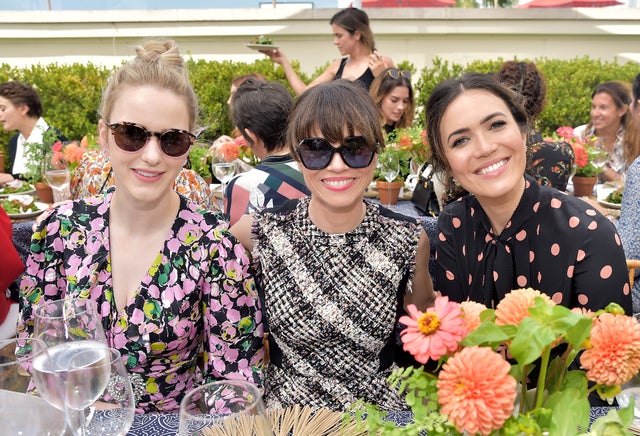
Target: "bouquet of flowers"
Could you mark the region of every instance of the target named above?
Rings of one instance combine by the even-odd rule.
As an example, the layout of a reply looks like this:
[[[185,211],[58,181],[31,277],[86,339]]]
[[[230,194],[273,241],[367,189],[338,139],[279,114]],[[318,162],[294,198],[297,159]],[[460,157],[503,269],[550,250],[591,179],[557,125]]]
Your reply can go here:
[[[574,128],[567,126],[563,126],[556,129],[552,138],[549,139],[552,141],[564,141],[570,144],[573,149],[575,157],[576,169],[575,176],[582,177],[591,177],[596,176],[601,172],[601,168],[593,164],[595,160],[604,163],[606,158],[606,153],[597,149],[595,146],[597,139],[594,135],[586,140],[574,134]]]
[[[60,141],[55,142],[52,147],[52,162],[65,162],[71,172],[77,167],[85,151],[90,148],[88,137],[84,136],[80,142],[74,141],[64,144]]]
[[[258,158],[254,155],[250,147],[246,143],[244,137],[240,136],[231,141],[221,144],[215,152],[229,162],[239,159],[246,164],[254,167],[259,162]]]
[[[422,313],[412,305],[408,306],[408,316],[401,317],[400,322],[407,326],[401,334],[404,349],[412,354],[418,362],[439,361],[437,370],[432,374],[421,367],[395,370],[389,378],[390,385],[398,388],[413,412],[414,422],[402,428],[395,428],[395,424],[384,420],[385,413],[372,405],[357,401],[352,407],[363,428],[371,434],[385,433],[415,435],[425,430],[429,436],[457,434],[474,435],[531,435],[624,434],[633,419],[633,400],[627,408],[612,411],[595,421],[589,434],[589,393],[596,392],[603,398],[612,400],[620,391],[620,385],[630,380],[640,370],[640,324],[614,303],[596,313],[557,305],[545,294],[529,288],[513,290],[493,310],[475,302],[451,303],[447,297],[438,297],[434,306]],[[530,378],[533,368],[539,370],[533,387]]]
[[[380,154],[386,154],[393,153],[398,155],[398,160],[400,164],[400,169],[399,174],[396,180],[405,180],[407,176],[417,171],[422,164],[429,158],[430,150],[426,137],[426,130],[417,127],[395,129],[388,134],[386,140],[386,146]],[[374,175],[374,180],[384,180],[384,178],[377,169]]]

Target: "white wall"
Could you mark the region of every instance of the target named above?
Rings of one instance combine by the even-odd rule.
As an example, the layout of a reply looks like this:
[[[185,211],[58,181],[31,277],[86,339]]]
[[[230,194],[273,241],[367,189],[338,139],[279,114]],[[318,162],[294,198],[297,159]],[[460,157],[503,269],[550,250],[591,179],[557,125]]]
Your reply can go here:
[[[92,62],[98,64],[115,65],[133,55],[133,46],[146,37],[167,36],[177,40],[183,53],[198,59],[252,61],[263,56],[244,47],[243,42],[261,34],[269,35],[292,59],[300,60],[303,71],[309,73],[340,55],[333,45],[329,19],[338,9],[273,10],[241,9],[174,10],[118,11],[37,11],[3,12],[0,16],[0,61],[18,66],[40,63]],[[409,60],[419,69],[430,64],[436,56],[455,62],[466,62],[478,59],[537,58],[541,57],[567,59],[586,55],[605,60],[640,61],[640,10],[615,8],[549,9],[468,9],[445,8],[368,9],[378,49],[396,61]]]

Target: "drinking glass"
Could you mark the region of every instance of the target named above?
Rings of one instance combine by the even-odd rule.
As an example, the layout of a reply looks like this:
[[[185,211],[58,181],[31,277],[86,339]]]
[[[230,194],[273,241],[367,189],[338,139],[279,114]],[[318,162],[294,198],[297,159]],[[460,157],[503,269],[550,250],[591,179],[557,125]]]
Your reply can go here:
[[[234,380],[222,380],[206,384],[192,390],[181,400],[180,411],[179,436],[230,434],[272,435],[272,431],[267,417],[265,407],[259,389],[253,384],[246,381]]]
[[[227,161],[222,155],[218,154],[213,154],[212,159],[212,173],[221,183],[222,195],[224,199],[226,186],[228,182],[232,179],[235,174],[237,169],[235,161]]]
[[[43,165],[43,174],[44,178],[51,187],[53,192],[53,198],[54,202],[58,202],[70,199],[70,186],[71,174],[66,161],[63,157],[61,152],[46,153]]]
[[[384,153],[384,152],[379,155],[378,160],[378,164],[380,172],[383,176],[387,182],[391,182],[395,180],[399,173],[400,168],[399,164],[399,160],[397,154],[393,153]],[[392,208],[390,202],[387,207]]]
[[[126,434],[133,422],[135,410],[135,405],[133,391],[128,372],[117,349],[104,347],[81,352],[73,356],[70,362],[70,368],[67,383],[67,401],[75,409],[80,410],[90,406],[94,409],[91,417],[85,425],[85,434],[89,436],[114,436]]]
[[[31,379],[31,368],[33,359],[47,353],[45,344],[40,340],[31,338],[25,339],[14,339],[0,341],[0,424],[3,435],[59,435],[64,428],[64,416],[61,411],[53,407],[47,402],[34,394],[26,393]],[[17,354],[15,348],[19,349]]]
[[[59,300],[52,300],[46,301],[35,310],[35,319],[34,336],[44,342],[47,347],[48,356],[34,359],[33,368],[36,385],[41,396],[51,404],[65,412],[65,429],[64,434],[84,434],[84,411],[77,408],[67,399],[70,386],[67,382],[69,377],[70,363],[76,354],[97,349],[107,350],[106,338],[94,300],[75,298],[67,298]],[[90,390],[89,385],[84,385],[82,389]]]

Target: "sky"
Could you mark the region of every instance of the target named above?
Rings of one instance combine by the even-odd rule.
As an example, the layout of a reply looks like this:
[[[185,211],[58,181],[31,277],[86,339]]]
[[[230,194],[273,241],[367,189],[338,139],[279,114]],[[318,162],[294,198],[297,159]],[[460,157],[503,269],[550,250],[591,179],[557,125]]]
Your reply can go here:
[[[93,10],[116,9],[167,9],[190,8],[206,9],[211,8],[259,8],[261,3],[268,5],[272,4],[271,0],[151,0],[49,0],[52,10]],[[47,0],[0,0],[0,10],[48,10]],[[332,8],[343,7],[343,1],[337,0],[288,0],[280,3],[312,3],[314,8]]]

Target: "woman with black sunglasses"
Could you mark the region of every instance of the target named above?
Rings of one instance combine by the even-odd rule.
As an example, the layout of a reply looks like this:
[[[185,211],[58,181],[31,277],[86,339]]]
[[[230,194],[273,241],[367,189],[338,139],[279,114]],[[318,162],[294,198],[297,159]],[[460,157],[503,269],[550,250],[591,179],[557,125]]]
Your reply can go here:
[[[369,91],[372,98],[381,116],[383,127],[387,134],[392,132],[394,129],[412,127],[415,109],[410,72],[405,70],[399,70],[395,68],[387,68],[379,75],[374,80]]]
[[[268,407],[284,407],[296,404],[342,410],[360,397],[387,410],[400,410],[406,406],[396,392],[387,385],[386,378],[394,367],[395,325],[404,305],[414,303],[423,311],[436,298],[428,271],[429,241],[423,229],[414,219],[397,214],[363,198],[364,191],[372,180],[378,152],[384,145],[378,114],[366,90],[350,81],[338,80],[311,88],[298,99],[291,114],[287,131],[287,145],[298,160],[311,197],[289,201],[280,207],[243,216],[231,230],[253,255],[258,287],[264,294],[264,316],[270,330],[270,364],[267,370],[265,397]]]
[[[297,95],[301,94],[307,89],[318,84],[325,83],[337,79],[345,79],[358,82],[368,90],[374,78],[386,68],[395,66],[389,57],[380,54],[375,48],[373,33],[369,25],[369,19],[365,11],[355,8],[346,8],[335,14],[330,21],[334,38],[334,43],[337,47],[342,57],[331,62],[328,68],[309,84],[305,84],[296,73],[286,55],[280,49],[270,50],[259,50],[276,63],[281,65],[289,83]]]
[[[110,188],[103,197],[91,197],[61,204],[46,215],[34,233],[21,289],[22,318],[17,329],[22,337],[33,332],[33,312],[45,300],[69,297],[96,299],[109,345],[119,349],[132,376],[138,412],[176,413],[185,393],[204,382],[223,378],[244,379],[262,385],[263,333],[258,298],[247,255],[240,244],[227,230],[228,224],[221,215],[202,209],[174,191],[171,186],[184,163],[197,131],[198,101],[174,41],[147,41],[137,49],[137,57],[113,73],[104,94],[100,112],[99,143],[108,152],[113,169],[115,188]],[[204,350],[204,362],[198,362]]]

